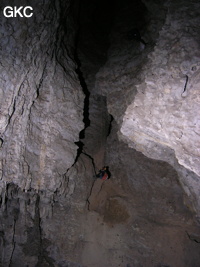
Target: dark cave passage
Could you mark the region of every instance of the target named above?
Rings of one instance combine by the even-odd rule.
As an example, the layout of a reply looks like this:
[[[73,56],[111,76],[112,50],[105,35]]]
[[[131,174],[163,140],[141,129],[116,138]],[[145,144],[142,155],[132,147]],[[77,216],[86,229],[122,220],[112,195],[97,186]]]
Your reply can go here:
[[[133,29],[137,29],[140,33],[143,36],[147,35],[148,39],[152,39],[148,35],[148,28],[151,21],[151,18],[146,7],[140,0],[132,1],[128,0],[124,1],[119,0],[117,1],[102,1],[96,0],[92,2],[88,0],[84,0],[80,2],[80,11],[78,21],[79,28],[78,31],[78,38],[76,42],[77,51],[77,55],[82,67],[83,76],[87,79],[91,72],[92,74],[100,68],[105,62],[107,60],[108,50],[115,42],[129,42],[129,32]],[[152,35],[157,33],[153,32]]]
[[[81,131],[79,136],[81,140],[85,138],[85,129],[90,126],[89,111],[89,103],[90,93],[87,88],[87,86],[82,73],[81,71],[81,67],[80,63],[77,64],[79,65],[78,68],[77,67],[76,72],[79,78],[80,84],[82,88],[85,95],[84,104],[83,117],[83,121],[85,126],[83,130]],[[80,61],[75,57],[75,58],[76,62]]]
[[[149,38],[147,30],[147,26],[150,20],[147,9],[143,3],[139,0],[133,2],[131,1],[99,1],[97,0],[92,2],[87,0],[79,2],[79,10],[77,18],[77,22],[78,28],[75,41],[75,60],[78,66],[76,70],[82,88],[85,95],[83,116],[84,128],[80,133],[80,142],[75,143],[80,147],[78,148],[76,161],[81,154],[83,147],[94,160],[99,169],[105,162],[105,154],[106,140],[111,130],[111,125],[114,118],[112,114],[108,114],[107,107],[107,97],[101,89],[95,86],[96,77],[95,77],[101,67],[103,67],[106,62],[111,51],[115,50],[115,46],[121,44],[122,50],[127,48],[123,46],[129,46],[134,53],[138,55],[138,47],[140,47],[141,43],[137,38],[133,39],[128,36],[131,30],[137,28],[138,31],[142,36],[146,34]],[[95,149],[103,150],[99,155],[99,159],[95,157]],[[78,8],[76,4],[74,8]],[[126,107],[124,106],[122,110]]]
[[[184,217],[186,221],[193,216],[191,211],[182,203],[187,199],[179,182],[177,173],[171,166],[161,161],[151,161],[133,149],[132,150],[118,140],[117,135],[122,121],[121,116],[134,98],[137,90],[134,84],[142,79],[139,74],[147,62],[148,55],[153,51],[159,31],[162,27],[166,12],[165,8],[156,16],[140,1],[130,1],[93,1],[92,5],[89,0],[81,2],[80,25],[79,39],[77,47],[77,54],[81,63],[80,68],[89,92],[88,111],[90,122],[88,126],[84,131],[84,137],[81,141],[82,152],[91,157],[94,168],[99,169],[105,164],[110,166],[112,177],[108,184],[100,184],[98,180],[94,183],[88,199],[89,203],[89,212],[94,211],[101,215],[104,223],[113,227],[120,222],[127,222],[132,220],[133,212],[137,213],[132,222],[136,219],[138,227],[145,228],[146,234],[140,233],[137,239],[144,238],[145,245],[156,248],[151,265],[148,259],[143,261],[144,266],[173,266],[175,260],[173,256],[174,251],[179,254],[178,258],[182,258],[182,253],[178,252],[179,248],[175,245],[178,239],[187,239],[187,235],[175,230],[174,225],[178,224],[184,229],[184,225],[179,224],[180,217]],[[135,211],[123,198],[123,194],[128,194],[129,201],[135,203]],[[163,241],[167,238],[173,252],[166,251],[168,244]],[[129,75],[128,85],[119,82]],[[163,243],[163,249],[157,248],[157,243]],[[101,260],[99,266],[105,265],[107,261]],[[125,238],[130,240],[129,233],[124,233]],[[121,60],[125,62],[124,67],[120,69]],[[160,253],[165,255],[162,260],[158,258]],[[130,260],[126,259],[128,266],[141,266],[139,265],[129,265]],[[191,261],[188,253],[185,261]],[[130,36],[134,32],[138,33],[136,37]],[[116,78],[108,78],[109,73]],[[153,240],[159,231],[160,236]],[[160,234],[160,226],[162,230],[166,233]],[[133,245],[134,241],[130,241],[133,247],[138,245]],[[120,190],[115,183],[120,184]],[[195,250],[193,258],[197,257]],[[134,256],[139,257],[134,250]],[[86,258],[85,263],[91,262]],[[142,247],[143,254],[146,249]],[[165,225],[170,225],[171,230]],[[169,237],[174,234],[174,239]],[[170,219],[173,213],[174,218]]]

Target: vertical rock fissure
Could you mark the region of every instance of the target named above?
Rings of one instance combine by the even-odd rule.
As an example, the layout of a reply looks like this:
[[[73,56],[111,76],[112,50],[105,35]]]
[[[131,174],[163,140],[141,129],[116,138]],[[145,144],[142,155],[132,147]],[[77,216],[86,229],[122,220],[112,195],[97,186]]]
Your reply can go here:
[[[14,218],[13,230],[12,245],[13,246],[10,259],[9,263],[9,267],[13,266],[12,265],[12,262],[13,256],[15,249],[15,242],[16,244],[15,239],[15,234],[16,222],[16,218]]]
[[[81,60],[79,59],[78,52],[78,48],[80,35],[81,23],[80,18],[81,20],[81,3],[79,0],[78,6],[77,25],[77,29],[75,37],[75,42],[74,55],[74,59],[77,65],[76,72],[78,76],[79,81],[82,88],[82,90],[85,96],[84,102],[83,115],[84,128],[80,133],[79,135],[80,139],[84,139],[85,135],[85,131],[88,126],[90,126],[89,111],[89,103],[90,93],[87,86],[83,73],[81,69]]]
[[[186,77],[185,83],[183,91],[181,95],[183,96],[183,95],[186,91],[188,83],[189,78],[188,75],[185,75]]]
[[[84,128],[79,135],[80,141],[75,144],[79,146],[78,147],[76,162],[81,154],[82,153],[90,158],[95,171],[104,161],[104,157],[106,138],[109,134],[110,130],[108,130],[110,121],[109,115],[107,109],[107,104],[106,97],[100,89],[95,87],[96,75],[101,67],[104,65],[107,59],[107,53],[110,44],[109,39],[109,35],[111,30],[113,11],[115,5],[105,1],[101,2],[95,1],[90,4],[86,1],[79,1],[78,4],[77,21],[77,29],[75,38],[74,59],[77,65],[76,73],[77,73],[80,84],[85,95],[83,115]],[[106,17],[102,22],[102,16]]]
[[[84,151],[83,146],[84,148],[84,143],[80,141],[74,143],[78,146],[77,153],[77,155],[75,161],[73,165],[74,166],[78,160],[79,156],[82,154],[83,154],[88,157],[91,161],[92,165],[94,169],[94,173],[96,174],[96,169],[94,159],[93,157]]]
[[[38,193],[35,206],[35,216],[36,222],[35,222],[38,228],[39,240],[39,249],[38,262],[37,266],[39,267],[42,261],[43,257],[43,250],[42,233],[41,221],[40,214],[40,207],[39,209],[40,201],[40,197]]]
[[[39,96],[39,92],[41,88],[44,78],[47,64],[47,62],[45,62],[44,67],[42,71],[42,72],[38,85],[36,85],[36,92],[38,98]]]
[[[89,103],[90,93],[87,87],[87,85],[83,76],[83,74],[81,70],[81,64],[80,60],[79,60],[77,55],[74,57],[76,58],[76,62],[78,65],[76,72],[78,76],[80,84],[82,88],[83,92],[85,96],[84,103],[83,116],[84,128],[80,133],[79,137],[81,138],[79,139],[84,139],[85,135],[85,132],[86,128],[90,126],[89,111]]]
[[[85,97],[84,99],[83,116],[84,127],[82,131],[79,133],[79,141],[74,143],[78,146],[77,153],[77,155],[73,165],[78,161],[79,156],[83,153],[83,149],[84,143],[81,141],[80,140],[83,140],[85,137],[85,131],[90,125],[89,111],[90,105],[90,92],[88,89],[87,84],[84,77],[83,73],[81,69],[81,61],[79,58],[78,53],[78,49],[80,34],[81,24],[80,19],[81,9],[81,5],[80,0],[78,4],[78,8],[77,25],[78,25],[75,38],[74,57],[74,59],[77,65],[76,71],[81,87]],[[90,158],[95,171],[94,160],[90,155],[89,155],[85,153],[84,154]]]
[[[114,116],[113,118],[112,114],[108,114],[110,115],[110,120],[107,134],[107,139],[111,133],[112,127],[112,123],[114,120]]]
[[[76,70],[83,92],[85,96],[84,102],[83,115],[84,128],[83,129],[79,134],[79,139],[82,140],[85,138],[85,130],[90,126],[89,111],[89,103],[90,93],[87,87],[87,85],[83,76],[83,74],[81,70],[81,63],[78,57],[77,52],[75,52],[75,60],[78,66]],[[75,143],[78,147],[77,151],[77,155],[76,157],[73,165],[78,161],[79,157],[82,153],[89,157],[92,161],[92,164],[95,170],[94,162],[93,158],[89,155],[85,153],[83,153],[83,148],[84,144],[82,141],[75,142]],[[78,48],[74,49],[77,50],[77,49]]]

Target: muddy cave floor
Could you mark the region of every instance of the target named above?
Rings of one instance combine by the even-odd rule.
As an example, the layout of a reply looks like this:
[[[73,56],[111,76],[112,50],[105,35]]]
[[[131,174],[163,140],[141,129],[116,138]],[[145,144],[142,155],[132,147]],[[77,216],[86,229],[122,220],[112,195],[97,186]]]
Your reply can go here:
[[[193,210],[191,201],[184,192],[178,180],[178,176],[175,170],[167,163],[160,161],[149,159],[141,153],[129,148],[124,142],[119,142],[114,129],[111,135],[108,139],[107,162],[109,164],[112,175],[109,180],[94,179],[91,191],[87,200],[87,204],[83,215],[81,215],[82,225],[81,239],[79,246],[83,247],[81,261],[84,266],[93,267],[122,266],[161,267],[172,266],[199,267],[200,257],[200,231],[198,219]],[[83,154],[81,157],[83,161]]]
[[[126,266],[124,262],[131,262],[123,254],[128,255],[132,257],[131,263],[138,261],[138,258],[143,258],[139,261],[141,265],[128,265],[132,266],[199,266],[199,255],[200,249],[199,245],[200,239],[200,232],[198,224],[194,222],[194,217],[189,208],[190,203],[182,203],[188,201],[176,179],[177,179],[176,172],[171,170],[167,164],[162,162],[154,162],[153,166],[147,164],[146,168],[150,174],[153,168],[157,169],[158,175],[148,175],[143,171],[139,170],[140,174],[147,179],[143,181],[142,189],[130,187],[130,183],[134,183],[134,181],[130,181],[123,170],[116,170],[118,177],[121,176],[123,185],[115,181],[115,173],[111,179],[104,181],[97,179],[94,184],[89,200],[89,228],[92,234],[97,237],[96,242],[102,242],[102,246],[107,246],[108,251],[111,250],[115,251],[116,247],[121,248],[122,252],[121,257],[121,264],[115,266]],[[97,252],[93,253],[93,260],[101,259],[101,253]],[[106,229],[107,238],[103,241],[102,234]],[[137,160],[141,160],[142,156],[140,154]],[[98,216],[91,211],[97,212],[100,216]],[[87,249],[92,253],[95,251]],[[92,256],[87,254],[86,258]]]

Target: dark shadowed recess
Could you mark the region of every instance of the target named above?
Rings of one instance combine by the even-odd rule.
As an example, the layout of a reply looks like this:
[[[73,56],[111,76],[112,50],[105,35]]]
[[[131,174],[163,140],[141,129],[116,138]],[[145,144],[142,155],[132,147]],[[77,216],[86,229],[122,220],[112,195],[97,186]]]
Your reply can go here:
[[[121,20],[121,25],[118,30],[122,39],[127,40],[127,34],[132,28],[136,28],[143,33],[145,30],[145,26],[147,23],[147,10],[143,3],[139,0],[132,1],[128,0],[123,1],[121,0],[113,1],[115,0],[82,0],[71,1],[71,9],[75,17],[75,24],[76,26],[75,37],[74,58],[77,65],[76,72],[78,76],[81,87],[85,96],[84,103],[83,115],[84,129],[80,132],[79,137],[81,141],[76,143],[77,145],[81,144],[78,150],[78,155],[82,154],[82,141],[84,144],[85,131],[91,124],[90,94],[91,94],[87,81],[88,76],[93,75],[95,80],[95,75],[99,68],[104,65],[107,59],[107,53],[112,41],[111,34],[113,28],[118,27],[117,25]]]

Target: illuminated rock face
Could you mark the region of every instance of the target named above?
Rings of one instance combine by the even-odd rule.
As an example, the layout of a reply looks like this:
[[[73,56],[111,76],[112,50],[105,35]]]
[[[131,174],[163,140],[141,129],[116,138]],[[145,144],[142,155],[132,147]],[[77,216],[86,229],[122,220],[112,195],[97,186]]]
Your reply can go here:
[[[199,203],[198,130],[199,95],[198,91],[199,55],[198,46],[199,4],[191,1],[140,1],[74,0],[68,1],[46,1],[42,3],[32,3],[34,15],[30,18],[7,18],[1,17],[0,86],[0,191],[0,264],[4,267],[55,267],[98,267],[135,266],[161,267],[166,266],[199,267],[200,258]],[[95,172],[104,165],[109,165],[112,176],[108,181],[95,180]],[[127,38],[127,34],[134,28],[139,29],[143,41]],[[3,0],[0,4],[1,9],[9,3]],[[14,5],[19,6],[24,3],[15,1]]]
[[[2,43],[1,58],[1,108],[0,129],[2,141],[1,155],[2,174],[1,187],[4,187],[4,183],[14,183],[24,189],[49,190],[53,192],[60,187],[61,179],[68,169],[73,165],[77,152],[77,146],[73,143],[79,140],[79,133],[84,127],[82,120],[83,100],[83,94],[75,70],[76,66],[73,61],[64,57],[62,47],[66,37],[69,42],[73,42],[73,34],[69,35],[65,35],[64,24],[62,30],[58,21],[69,12],[69,3],[66,2],[66,14],[61,14],[62,6],[56,1],[53,3],[48,2],[44,5],[41,3],[34,7],[34,16],[28,19],[9,19],[1,16],[2,23],[1,32]],[[7,2],[2,0],[1,6],[6,6]],[[59,39],[56,35],[59,27]]]
[[[184,7],[180,5],[176,8],[180,12],[175,12],[167,16],[165,24],[160,32],[154,51],[148,55],[149,60],[144,69],[144,74],[145,78],[142,84],[137,84],[137,95],[134,101],[127,109],[123,122],[122,133],[127,136],[128,128],[132,127],[131,131],[133,140],[135,138],[138,145],[143,147],[145,153],[152,157],[156,157],[157,152],[154,147],[156,143],[173,149],[180,164],[198,174],[200,174],[199,163],[199,138],[198,134],[200,125],[198,115],[199,103],[199,93],[198,95],[199,79],[200,53],[198,48],[199,36],[195,29],[188,26],[189,20],[192,26],[197,23],[197,19],[194,15],[193,9],[195,5]]]
[[[127,141],[130,146],[135,148],[147,156],[156,159],[167,161],[173,165],[174,155],[180,165],[196,174],[196,179],[183,179],[183,183],[190,189],[190,194],[194,194],[199,206],[199,197],[200,189],[199,185],[200,167],[200,140],[199,136],[200,124],[200,119],[199,114],[200,104],[199,87],[200,83],[199,76],[200,61],[199,40],[198,30],[194,26],[198,20],[196,16],[198,12],[198,2],[191,5],[169,5],[170,10],[175,10],[167,15],[165,23],[161,30],[155,47],[148,57],[148,61],[143,70],[144,78],[142,82],[137,84],[137,93],[134,100],[128,107],[123,118],[121,130],[122,139]]]
[[[73,194],[75,172],[70,171],[71,179],[66,173],[75,162],[78,146],[74,143],[79,140],[79,132],[84,128],[83,117],[84,95],[77,75],[75,71],[77,67],[73,58],[74,54],[73,47],[75,29],[68,31],[73,23],[73,19],[69,12],[69,1],[47,1],[39,3],[30,0],[29,4],[33,6],[34,14],[31,18],[4,18],[1,13],[0,17],[1,23],[1,51],[0,78],[1,82],[0,91],[0,131],[1,135],[0,174],[0,188],[1,194],[0,203],[1,209],[0,214],[1,220],[0,233],[0,266],[47,266],[48,258],[44,256],[42,251],[46,249],[46,245],[42,243],[45,225],[49,230],[49,225],[46,219],[52,217],[52,206],[55,201],[56,196],[64,196]],[[6,1],[0,2],[1,10],[10,3]],[[12,5],[21,6],[26,1],[15,1]],[[67,20],[61,26],[60,22],[66,16]],[[57,227],[56,221],[53,226]],[[52,243],[47,241],[48,245]]]
[[[97,90],[101,88],[103,94],[107,96],[108,102],[108,109],[120,126],[119,134],[119,138],[128,144],[130,147],[142,152],[145,155],[150,158],[167,161],[180,173],[180,181],[184,187],[188,195],[193,198],[196,210],[199,212],[200,203],[198,197],[200,192],[199,181],[200,170],[199,166],[200,156],[200,149],[199,128],[200,126],[199,115],[200,102],[199,97],[199,71],[200,63],[199,40],[198,28],[194,26],[198,24],[199,17],[198,12],[199,3],[190,4],[187,0],[186,3],[161,3],[155,9],[155,6],[147,3],[146,4],[153,14],[153,19],[150,23],[146,25],[146,32],[144,29],[144,38],[148,44],[144,47],[142,43],[135,42],[129,43],[122,38],[122,34],[115,27],[113,35],[116,41],[110,47],[108,60],[104,67],[98,72],[96,83]],[[156,10],[160,10],[159,14]]]

